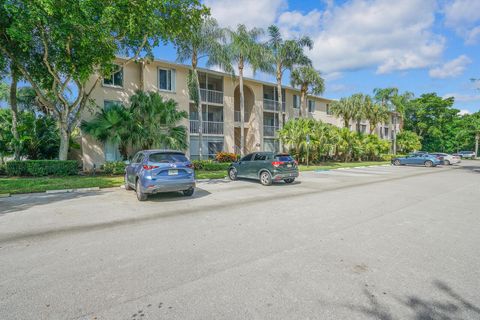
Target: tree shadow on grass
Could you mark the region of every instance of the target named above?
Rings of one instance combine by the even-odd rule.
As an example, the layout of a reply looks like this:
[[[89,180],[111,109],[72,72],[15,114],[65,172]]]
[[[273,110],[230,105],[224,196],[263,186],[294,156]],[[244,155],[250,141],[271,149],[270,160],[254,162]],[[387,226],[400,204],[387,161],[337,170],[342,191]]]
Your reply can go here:
[[[353,305],[344,306],[356,312],[361,313],[369,318],[384,320],[398,320],[402,319],[423,320],[447,320],[480,319],[480,307],[475,305],[463,297],[444,282],[436,280],[432,283],[438,292],[442,292],[444,299],[430,299],[412,295],[404,297],[394,297],[395,302],[406,308],[410,311],[411,317],[406,317],[405,315],[397,316],[391,311],[388,304],[376,294],[372,291],[365,288],[363,292],[369,302],[367,306]]]

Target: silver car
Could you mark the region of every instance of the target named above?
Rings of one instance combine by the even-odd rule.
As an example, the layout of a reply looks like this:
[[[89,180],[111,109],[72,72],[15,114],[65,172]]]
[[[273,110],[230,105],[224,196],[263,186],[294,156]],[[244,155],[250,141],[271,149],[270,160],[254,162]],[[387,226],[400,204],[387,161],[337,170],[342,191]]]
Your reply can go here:
[[[459,156],[447,154],[445,153],[430,153],[441,158],[443,164],[446,165],[450,165],[457,164],[461,162],[461,158]]]

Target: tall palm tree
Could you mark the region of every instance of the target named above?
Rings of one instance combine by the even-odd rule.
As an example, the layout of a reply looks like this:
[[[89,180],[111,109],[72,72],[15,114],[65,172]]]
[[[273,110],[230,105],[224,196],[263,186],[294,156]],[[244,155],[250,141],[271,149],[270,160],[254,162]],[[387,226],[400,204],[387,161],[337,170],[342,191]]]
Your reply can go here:
[[[375,103],[370,99],[366,99],[365,107],[364,112],[365,110],[365,117],[369,122],[369,133],[372,134],[376,128],[378,124],[387,122],[389,119],[389,113],[386,107],[382,106],[381,104]]]
[[[330,110],[332,114],[343,119],[343,127],[348,128],[350,124],[350,122],[354,117],[354,113],[352,99],[349,97],[343,97],[341,99],[330,104]]]
[[[292,71],[290,76],[291,80],[291,85],[294,87],[300,87],[301,94],[300,107],[300,117],[306,115],[306,99],[308,94],[322,94],[325,89],[325,85],[324,80],[321,76],[320,72],[316,70],[310,65],[304,65],[297,67]]]
[[[225,31],[219,27],[217,21],[212,18],[206,18],[200,25],[191,25],[191,31],[183,37],[179,37],[176,42],[177,52],[177,61],[182,62],[191,61],[191,72],[188,78],[188,86],[190,97],[193,101],[198,114],[199,154],[199,158],[202,159],[203,153],[202,147],[203,143],[203,117],[201,104],[201,93],[198,72],[198,64],[200,59],[207,58],[206,66],[218,65],[226,71],[231,72],[232,68],[225,50],[224,42],[225,38]]]
[[[360,127],[361,122],[365,117],[365,108],[366,104],[368,104],[369,97],[366,96],[360,93],[355,93],[357,94],[353,94],[350,98],[351,102],[351,106],[352,118],[355,121],[357,134],[361,132]]]
[[[250,65],[254,71],[259,70],[267,72],[271,72],[272,68],[271,61],[267,47],[258,42],[258,37],[264,33],[262,29],[255,28],[248,30],[246,26],[240,23],[235,30],[228,30],[229,42],[227,49],[229,56],[231,62],[235,64],[238,72],[240,96],[240,123],[241,127],[240,140],[240,151],[241,155],[245,155],[244,126],[245,103],[243,83],[244,69],[246,65]]]
[[[284,40],[281,35],[279,29],[276,25],[271,25],[268,29],[269,40],[268,40],[267,45],[270,51],[275,69],[274,71],[277,83],[278,101],[280,105],[280,114],[283,110],[282,81],[283,75],[286,70],[292,70],[295,65],[311,65],[312,63],[310,59],[304,54],[304,48],[312,49],[313,45],[313,41],[307,36],[298,39]],[[283,120],[280,125],[280,129],[283,125]]]

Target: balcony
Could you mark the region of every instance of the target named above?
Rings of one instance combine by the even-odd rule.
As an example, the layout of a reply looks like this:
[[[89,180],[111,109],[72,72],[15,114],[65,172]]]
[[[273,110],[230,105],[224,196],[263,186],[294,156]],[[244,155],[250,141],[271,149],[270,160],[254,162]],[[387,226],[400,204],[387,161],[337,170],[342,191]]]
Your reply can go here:
[[[203,124],[203,131],[202,129],[203,134],[208,134],[223,135],[224,122],[221,122],[205,121],[201,124]],[[199,121],[197,120],[190,120],[190,133],[197,134],[199,133]]]
[[[223,91],[212,90],[204,89],[200,89],[201,96],[201,100],[202,102],[219,104],[223,104],[223,95],[224,95]]]
[[[279,130],[279,128],[278,126],[274,126],[264,125],[263,128],[263,132],[265,137],[274,137],[277,130]]]
[[[234,111],[234,121],[236,122],[240,122],[240,111]],[[244,123],[245,123],[249,122],[250,118],[250,113],[246,112],[244,114]]]
[[[269,99],[264,98],[263,101],[264,110],[275,111],[277,111],[277,113],[280,109],[280,103],[277,101]],[[282,111],[285,112],[286,105],[284,101],[282,104]]]

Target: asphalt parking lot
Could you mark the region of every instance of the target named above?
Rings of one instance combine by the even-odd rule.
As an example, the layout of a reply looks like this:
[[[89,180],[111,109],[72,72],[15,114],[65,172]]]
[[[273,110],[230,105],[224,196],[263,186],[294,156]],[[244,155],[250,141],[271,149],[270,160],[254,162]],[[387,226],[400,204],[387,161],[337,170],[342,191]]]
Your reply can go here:
[[[293,185],[279,184],[267,187],[251,181],[212,181],[199,183],[197,192],[191,199],[178,194],[157,195],[145,202],[138,202],[133,192],[117,189],[81,193],[22,195],[0,200],[0,319],[390,319],[480,319],[480,258],[478,247],[480,243],[480,161],[465,161],[459,166],[430,168],[384,166],[303,173]]]

